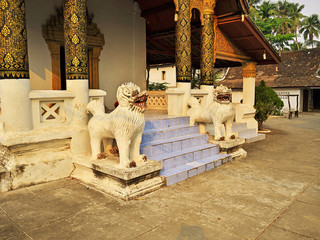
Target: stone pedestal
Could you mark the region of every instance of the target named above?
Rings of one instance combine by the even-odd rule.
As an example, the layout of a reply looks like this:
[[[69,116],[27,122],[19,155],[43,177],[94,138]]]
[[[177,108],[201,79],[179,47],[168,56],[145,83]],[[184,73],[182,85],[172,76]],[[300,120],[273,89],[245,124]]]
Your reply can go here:
[[[191,96],[191,83],[185,82],[177,82],[177,88],[172,88],[167,90],[166,93],[168,96],[168,115],[182,116],[186,116],[187,110],[187,102]]]
[[[247,156],[247,152],[240,146],[243,145],[245,143],[245,139],[241,139],[237,138],[236,139],[232,139],[225,141],[221,141],[209,140],[209,143],[216,144],[218,144],[220,149],[220,152],[223,154],[230,154],[232,158],[232,160],[236,160],[239,159],[244,158]]]
[[[146,162],[140,163],[134,168],[123,168],[119,163],[119,157],[109,157],[105,159],[90,161],[90,155],[84,154],[75,157],[74,161],[75,167],[72,177],[76,178],[93,187],[117,198],[128,201],[156,190],[163,186],[163,180],[159,175],[162,168],[162,164],[158,162],[150,160]]]
[[[200,85],[200,89],[203,90],[207,91],[208,93],[208,94],[203,96],[203,101],[202,99],[201,105],[204,107],[209,107],[209,106],[213,101],[213,97],[214,99],[213,95],[214,87],[213,85]]]
[[[5,79],[0,81],[0,90],[1,102],[2,120],[1,124],[3,125],[2,127],[5,132],[12,132],[27,131],[32,129],[32,121],[31,106],[31,102],[29,98],[30,86],[30,79]]]

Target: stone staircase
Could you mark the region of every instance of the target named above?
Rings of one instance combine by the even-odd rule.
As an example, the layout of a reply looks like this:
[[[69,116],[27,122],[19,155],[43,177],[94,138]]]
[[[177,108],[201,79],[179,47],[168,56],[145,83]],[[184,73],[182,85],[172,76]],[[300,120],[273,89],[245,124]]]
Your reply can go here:
[[[161,173],[165,180],[167,186],[171,185],[211,169],[229,161],[232,159],[229,154],[219,154],[219,146],[215,144],[209,144],[207,135],[199,133],[199,127],[189,125],[189,117],[167,117],[162,119],[147,120],[145,124],[145,129],[142,138],[140,152],[146,155],[149,159],[161,162],[163,166]]]

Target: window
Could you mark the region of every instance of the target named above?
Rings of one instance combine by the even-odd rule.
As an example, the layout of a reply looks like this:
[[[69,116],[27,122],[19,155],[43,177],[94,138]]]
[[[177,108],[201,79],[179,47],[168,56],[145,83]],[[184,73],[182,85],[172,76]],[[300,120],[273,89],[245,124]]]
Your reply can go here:
[[[162,80],[166,80],[166,71],[162,71]]]

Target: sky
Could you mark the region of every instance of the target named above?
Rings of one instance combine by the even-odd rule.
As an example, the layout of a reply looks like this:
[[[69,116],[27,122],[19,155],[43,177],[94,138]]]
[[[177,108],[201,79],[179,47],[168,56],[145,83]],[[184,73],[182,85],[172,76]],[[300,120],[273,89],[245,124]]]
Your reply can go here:
[[[302,12],[305,15],[309,16],[313,14],[318,14],[320,18],[320,0],[287,0],[288,2],[292,2],[299,3],[300,5],[304,4],[305,6]]]

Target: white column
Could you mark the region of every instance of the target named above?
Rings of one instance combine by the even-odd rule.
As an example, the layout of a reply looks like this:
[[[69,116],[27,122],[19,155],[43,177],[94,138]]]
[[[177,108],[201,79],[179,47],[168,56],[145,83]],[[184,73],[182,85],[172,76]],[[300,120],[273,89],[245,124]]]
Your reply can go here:
[[[249,107],[253,107],[255,103],[255,82],[256,78],[254,77],[244,77],[243,80],[243,104],[247,104]]]
[[[177,88],[183,91],[184,91],[184,93],[182,97],[181,111],[181,115],[186,116],[187,110],[187,103],[189,99],[191,96],[191,83],[189,82],[177,82]]]
[[[87,124],[88,120],[88,116],[86,112],[86,107],[89,101],[89,97],[88,80],[84,80],[80,79],[82,80],[67,80],[67,90],[71,91],[75,93],[75,97],[72,102],[73,112],[73,124],[80,124],[82,125]]]
[[[14,132],[32,130],[32,119],[31,102],[29,97],[30,87],[30,79],[5,79],[0,81],[0,87],[1,109],[3,127],[6,132]]]
[[[204,90],[208,92],[208,95],[206,95],[202,98],[205,98],[203,99],[201,105],[202,103],[202,106],[206,107],[210,105],[213,101],[213,96],[214,86],[212,85],[200,85],[200,89]]]

